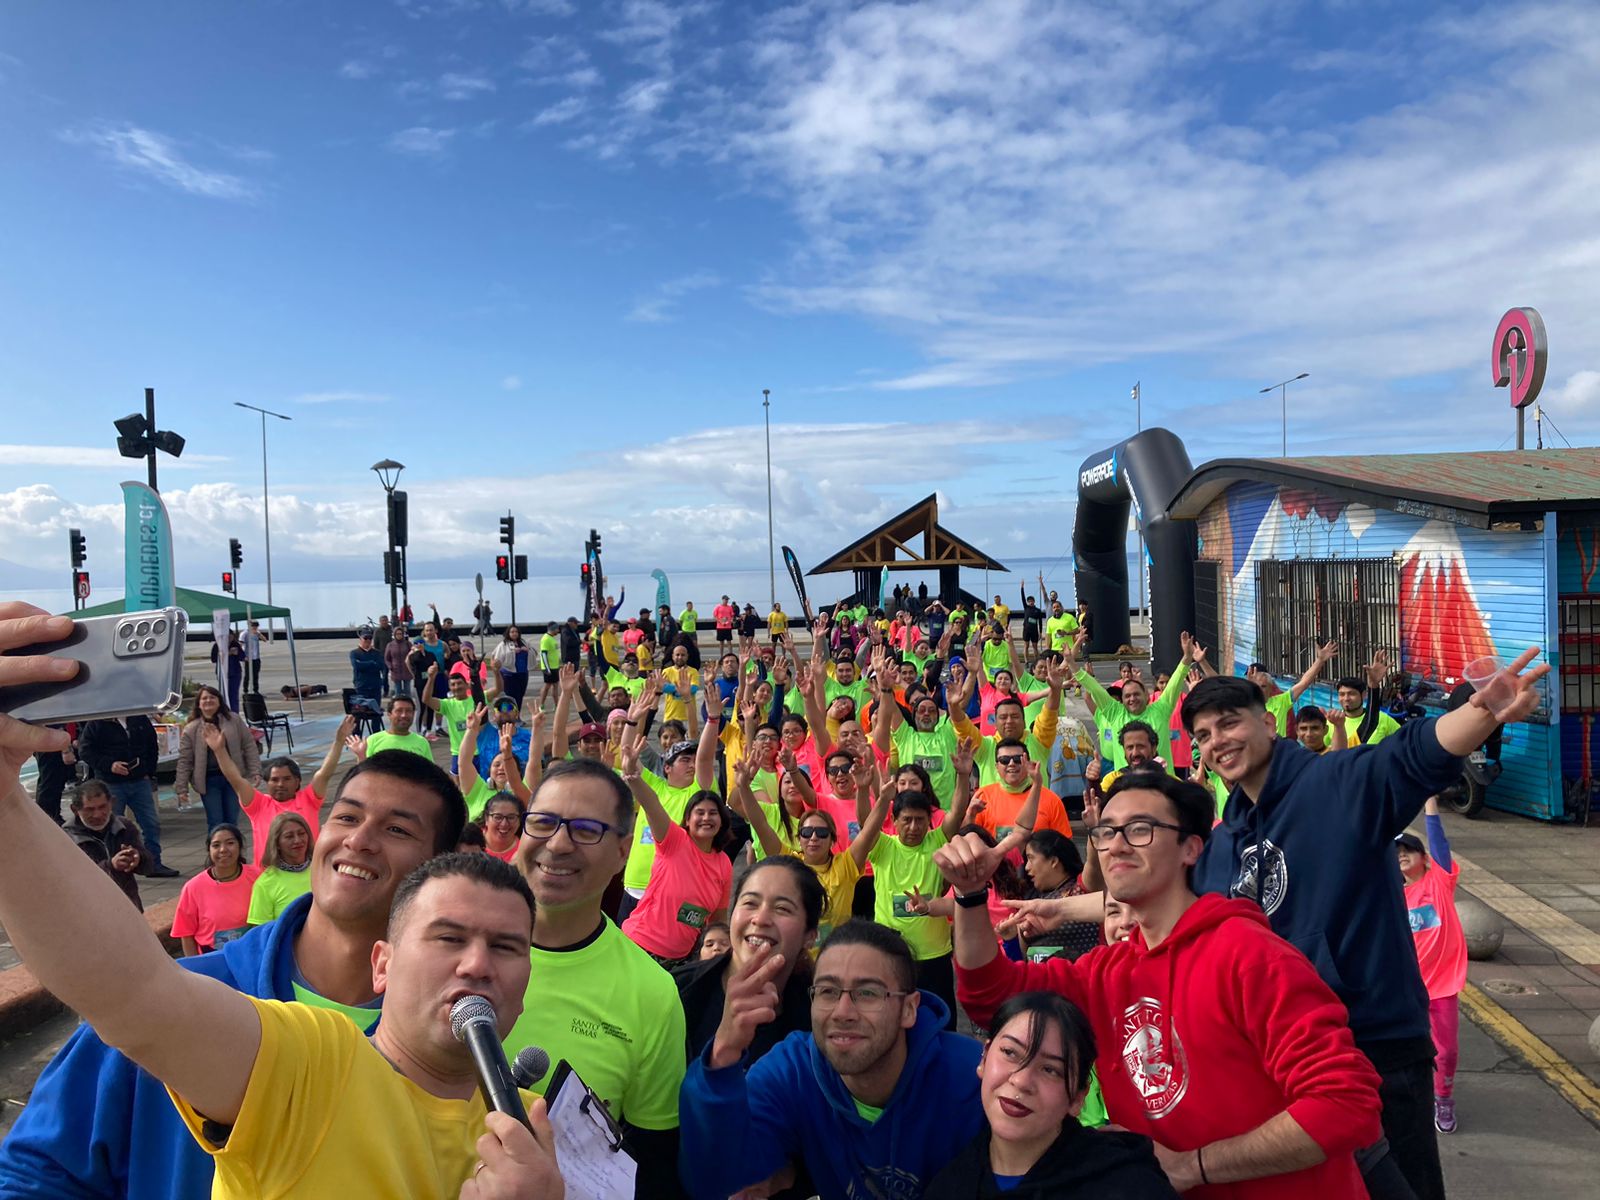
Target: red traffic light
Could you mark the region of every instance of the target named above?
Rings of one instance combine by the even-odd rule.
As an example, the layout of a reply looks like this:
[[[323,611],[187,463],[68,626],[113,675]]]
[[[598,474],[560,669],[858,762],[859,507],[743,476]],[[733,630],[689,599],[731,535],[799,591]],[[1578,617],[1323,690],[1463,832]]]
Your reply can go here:
[[[232,593],[234,589],[234,573],[225,571],[221,575],[222,589],[225,592]]]
[[[503,554],[495,556],[496,580],[504,582],[510,582],[510,560],[508,555]]]

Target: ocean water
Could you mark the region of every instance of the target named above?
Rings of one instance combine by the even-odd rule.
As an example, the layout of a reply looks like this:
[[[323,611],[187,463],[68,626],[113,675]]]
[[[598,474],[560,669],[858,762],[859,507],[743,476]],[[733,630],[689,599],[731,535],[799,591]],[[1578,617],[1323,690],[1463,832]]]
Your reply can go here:
[[[342,629],[373,621],[388,608],[388,589],[379,578],[371,581],[290,582],[274,583],[273,602],[291,609],[298,629]],[[667,571],[675,612],[691,599],[707,619],[724,592],[739,604],[751,603],[765,617],[773,595],[767,569]],[[1038,575],[1068,603],[1075,602],[1071,555],[1009,559],[1010,573],[962,571],[962,585],[985,598],[999,594],[1012,608],[1018,605],[1018,582],[1036,594]],[[575,572],[562,576],[536,576],[516,586],[515,614],[520,623],[532,624],[581,616],[583,599]],[[430,602],[459,625],[471,625],[476,596],[471,579],[417,579],[410,584],[410,601],[417,619],[428,619]],[[625,590],[624,615],[655,606],[656,584],[647,572],[607,572],[608,592],[617,597]],[[848,573],[806,578],[807,594],[814,609],[843,597],[852,584]],[[21,590],[10,597],[53,611],[70,611],[71,599],[64,589]],[[486,577],[484,592],[497,624],[512,619],[511,588]],[[781,561],[776,571],[776,598],[786,612],[799,613],[801,607]],[[894,572],[890,585],[928,583],[930,590],[937,586],[937,573]],[[240,587],[240,600],[266,603],[265,582],[246,583]],[[89,603],[96,605],[121,597],[121,589],[97,588]],[[215,583],[180,580],[180,584],[211,592]],[[1137,557],[1130,553],[1130,582],[1137,579]]]

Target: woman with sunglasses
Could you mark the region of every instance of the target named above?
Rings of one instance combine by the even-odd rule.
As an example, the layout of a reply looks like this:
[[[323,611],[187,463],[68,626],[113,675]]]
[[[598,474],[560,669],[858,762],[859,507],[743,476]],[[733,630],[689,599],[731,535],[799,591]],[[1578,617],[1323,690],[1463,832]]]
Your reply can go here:
[[[924,1200],[969,1200],[1004,1196],[1016,1200],[1069,1200],[1111,1196],[1123,1200],[1167,1200],[1177,1195],[1157,1161],[1148,1139],[1128,1132],[1090,1131],[1079,1124],[1097,1046],[1085,1014],[1055,992],[1033,991],[1016,994],[998,1009],[978,1069],[985,1127],[930,1183]]]

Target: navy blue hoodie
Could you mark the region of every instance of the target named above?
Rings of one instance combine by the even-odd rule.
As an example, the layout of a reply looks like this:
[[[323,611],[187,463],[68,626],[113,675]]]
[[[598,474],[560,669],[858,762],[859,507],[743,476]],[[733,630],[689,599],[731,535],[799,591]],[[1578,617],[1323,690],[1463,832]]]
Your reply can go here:
[[[88,1025],[81,1025],[38,1079],[29,1102],[0,1148],[0,1200],[122,1200],[207,1200],[212,1193],[213,1165],[181,1120],[164,1086],[120,1052],[106,1045]],[[208,954],[179,960],[181,966],[258,998],[292,1001],[293,943],[305,921],[312,900],[307,895],[296,900],[279,918]]]
[[[974,1039],[943,1031],[949,1009],[935,995],[923,990],[915,1024],[907,1033],[907,1057],[896,1086],[876,1123],[867,1120],[809,1033],[794,1032],[747,1069],[745,1062],[713,1071],[707,1064],[712,1045],[690,1063],[680,1095],[680,1177],[694,1200],[722,1200],[746,1186],[766,1178],[792,1159],[803,1160],[822,1200],[868,1197],[912,1198],[921,1196],[930,1181],[984,1125],[977,1068],[982,1048]]]
[[[1459,776],[1463,762],[1440,747],[1433,720],[1413,720],[1379,743],[1319,755],[1286,738],[1275,741],[1266,784],[1255,805],[1236,786],[1193,872],[1194,891],[1257,899],[1275,932],[1301,950],[1347,1007],[1352,1034],[1363,1047],[1375,1041],[1429,1037],[1428,1005],[1409,928],[1401,876],[1394,863],[1393,839],[1415,819],[1427,799]]]

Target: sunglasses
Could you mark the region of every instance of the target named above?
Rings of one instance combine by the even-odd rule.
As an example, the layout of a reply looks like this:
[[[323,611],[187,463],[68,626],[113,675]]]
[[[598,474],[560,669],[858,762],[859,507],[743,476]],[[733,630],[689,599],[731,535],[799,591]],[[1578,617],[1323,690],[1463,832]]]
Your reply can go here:
[[[996,764],[1001,766],[1018,764],[1026,761],[1026,755],[1009,754],[1005,755],[996,756],[995,760]]]
[[[807,840],[826,839],[831,839],[833,835],[826,827],[809,827],[797,830],[797,837]]]
[[[847,775],[851,773],[852,767],[846,763],[842,765],[831,765],[826,768],[827,775]]]

